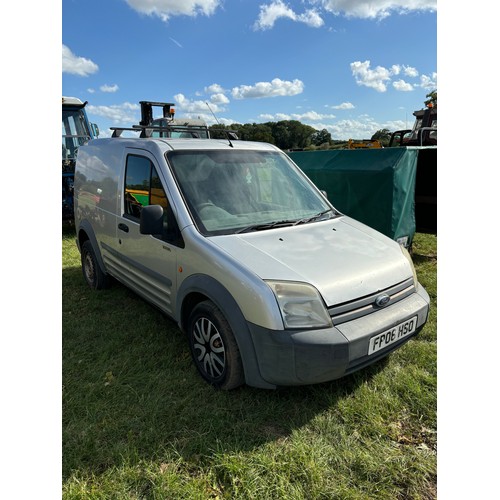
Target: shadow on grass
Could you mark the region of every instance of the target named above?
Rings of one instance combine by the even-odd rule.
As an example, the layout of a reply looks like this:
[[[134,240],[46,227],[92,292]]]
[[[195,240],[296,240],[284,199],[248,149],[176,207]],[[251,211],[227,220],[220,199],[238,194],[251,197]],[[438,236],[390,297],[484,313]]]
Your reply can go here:
[[[385,360],[340,380],[312,386],[281,388],[274,391],[256,389],[245,386],[229,392],[215,390],[201,379],[192,363],[186,339],[175,324],[124,286],[114,283],[109,290],[91,291],[84,282],[79,268],[66,268],[63,275],[63,475],[101,473],[107,469],[150,460],[161,463],[180,458],[191,463],[209,462],[214,454],[247,451],[271,441],[281,440],[309,422],[320,413],[334,409],[340,398],[348,397],[385,366]]]
[[[415,265],[418,265],[426,263],[437,263],[437,254],[424,254],[416,252],[412,253],[412,259]]]

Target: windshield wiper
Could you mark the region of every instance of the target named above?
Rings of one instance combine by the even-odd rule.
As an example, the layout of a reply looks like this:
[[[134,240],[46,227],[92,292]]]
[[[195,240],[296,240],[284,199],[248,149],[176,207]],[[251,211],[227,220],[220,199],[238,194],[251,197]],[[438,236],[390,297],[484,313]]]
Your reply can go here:
[[[260,223],[247,226],[240,229],[235,232],[235,234],[238,234],[247,232],[264,230],[279,227],[284,227],[291,226],[295,225],[298,221],[294,219],[295,220],[284,220],[266,223]]]
[[[297,225],[306,223],[318,220],[330,212],[333,212],[334,217],[336,213],[331,209],[327,209],[327,210],[321,212],[313,216],[305,218],[300,219],[295,222],[294,225]],[[327,220],[333,217],[328,217],[323,220]]]
[[[259,223],[247,226],[240,229],[235,232],[235,234],[246,233],[246,232],[266,230],[278,227],[282,227],[293,226],[310,222],[317,220],[332,211],[334,216],[338,214],[333,209],[328,209],[312,216],[306,218],[276,221],[267,223]]]

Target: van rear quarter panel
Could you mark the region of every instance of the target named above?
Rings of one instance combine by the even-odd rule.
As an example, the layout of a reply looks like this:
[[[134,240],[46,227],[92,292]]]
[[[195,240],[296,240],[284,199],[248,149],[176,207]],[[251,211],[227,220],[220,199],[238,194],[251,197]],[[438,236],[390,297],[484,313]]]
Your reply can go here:
[[[78,155],[75,176],[75,223],[78,230],[83,220],[89,220],[99,244],[104,243],[112,246],[116,236],[116,218],[120,207],[119,190],[124,162],[124,147],[115,139],[97,139],[80,148]]]

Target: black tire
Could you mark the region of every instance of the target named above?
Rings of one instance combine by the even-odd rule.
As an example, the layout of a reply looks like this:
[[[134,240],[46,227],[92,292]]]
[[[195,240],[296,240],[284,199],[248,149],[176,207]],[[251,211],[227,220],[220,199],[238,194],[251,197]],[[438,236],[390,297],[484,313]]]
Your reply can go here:
[[[189,318],[187,328],[191,352],[195,365],[202,377],[210,384],[220,389],[229,390],[236,388],[244,383],[244,373],[239,349],[231,329],[225,317],[212,301],[204,301],[195,306]]]
[[[82,270],[84,278],[87,283],[92,289],[97,290],[107,288],[109,285],[109,278],[101,269],[99,265],[93,248],[91,242],[88,240],[83,243],[81,251],[81,258]]]

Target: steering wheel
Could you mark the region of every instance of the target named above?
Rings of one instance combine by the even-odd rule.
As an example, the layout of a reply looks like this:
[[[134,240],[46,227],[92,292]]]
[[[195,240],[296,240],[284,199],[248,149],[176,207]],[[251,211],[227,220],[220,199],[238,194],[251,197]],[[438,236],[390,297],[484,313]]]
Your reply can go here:
[[[210,207],[214,207],[215,205],[213,203],[209,202],[205,202],[197,205],[196,207],[200,212],[203,208]]]

